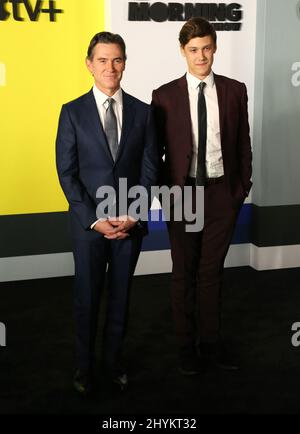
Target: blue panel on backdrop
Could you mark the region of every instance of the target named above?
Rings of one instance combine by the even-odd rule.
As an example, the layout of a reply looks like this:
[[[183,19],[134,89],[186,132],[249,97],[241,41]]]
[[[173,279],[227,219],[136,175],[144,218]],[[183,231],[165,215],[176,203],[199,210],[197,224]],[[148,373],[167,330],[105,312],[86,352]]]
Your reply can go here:
[[[251,241],[251,231],[252,209],[252,204],[244,204],[240,212],[231,243],[232,244],[241,244],[250,243]]]
[[[166,224],[163,217],[161,208],[160,210],[151,210],[149,214],[149,235],[144,238],[142,247],[142,251],[149,251],[166,250],[170,249],[170,245],[167,230]],[[231,244],[241,244],[250,243],[251,238],[250,237],[251,235],[250,230],[251,226],[252,204],[244,204],[240,212],[235,230]]]

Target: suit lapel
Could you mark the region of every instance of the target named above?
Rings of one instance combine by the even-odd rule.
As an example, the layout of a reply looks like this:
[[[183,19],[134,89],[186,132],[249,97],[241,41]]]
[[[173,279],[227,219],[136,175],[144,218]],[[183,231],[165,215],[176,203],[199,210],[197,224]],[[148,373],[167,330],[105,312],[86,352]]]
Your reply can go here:
[[[135,115],[135,110],[132,99],[123,91],[122,90],[123,100],[123,109],[122,130],[118,150],[116,158],[116,162],[118,161],[124,149],[125,144],[132,127]]]
[[[96,103],[94,96],[92,89],[90,92],[86,94],[85,106],[86,114],[86,119],[88,124],[92,127],[89,129],[89,133],[92,133],[99,144],[105,151],[108,157],[113,161],[109,148],[104,130],[102,125],[100,119]]]
[[[224,130],[225,110],[226,108],[227,88],[221,76],[214,74],[215,83],[216,85],[219,110],[220,130],[221,138]]]

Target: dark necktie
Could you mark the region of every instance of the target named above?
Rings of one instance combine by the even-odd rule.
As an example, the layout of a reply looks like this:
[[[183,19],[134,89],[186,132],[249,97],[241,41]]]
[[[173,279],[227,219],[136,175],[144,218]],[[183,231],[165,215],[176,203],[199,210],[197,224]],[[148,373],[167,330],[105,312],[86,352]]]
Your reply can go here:
[[[108,106],[106,110],[105,119],[105,132],[109,146],[112,157],[115,162],[116,158],[118,147],[118,134],[117,121],[115,113],[113,107],[113,105],[115,101],[113,98],[108,98],[106,101],[108,102]]]
[[[196,185],[201,186],[205,186],[206,172],[206,153],[207,131],[207,115],[206,104],[204,94],[204,88],[206,84],[204,81],[199,84],[198,103],[198,153],[197,166],[196,181]]]

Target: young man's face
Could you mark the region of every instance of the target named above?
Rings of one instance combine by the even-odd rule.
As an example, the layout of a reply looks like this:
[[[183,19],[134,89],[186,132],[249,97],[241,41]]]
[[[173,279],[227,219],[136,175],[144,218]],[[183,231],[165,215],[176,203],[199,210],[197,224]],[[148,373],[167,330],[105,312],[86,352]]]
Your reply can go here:
[[[122,50],[118,44],[110,43],[99,43],[94,47],[92,60],[86,58],[86,63],[87,67],[94,77],[95,83],[98,89],[109,96],[112,96],[119,88],[125,66],[125,61]]]
[[[182,54],[186,59],[188,67],[189,72],[193,75],[202,80],[210,74],[214,59],[214,54],[216,51],[216,46],[211,36],[202,37],[198,37],[191,39],[183,48],[181,45],[181,50]]]

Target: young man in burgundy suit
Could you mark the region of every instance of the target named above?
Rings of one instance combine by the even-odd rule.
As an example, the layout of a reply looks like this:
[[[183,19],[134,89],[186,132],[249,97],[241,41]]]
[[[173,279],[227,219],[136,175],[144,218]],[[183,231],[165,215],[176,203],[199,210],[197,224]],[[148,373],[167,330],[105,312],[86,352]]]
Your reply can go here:
[[[197,186],[204,187],[204,228],[199,232],[186,232],[186,222],[170,221],[168,227],[173,265],[171,290],[174,321],[179,343],[179,371],[185,375],[197,374],[207,364],[227,369],[238,369],[238,365],[220,338],[220,309],[221,285],[225,259],[240,209],[251,188],[251,164],[252,156],[249,132],[247,104],[247,92],[245,84],[213,73],[212,68],[214,57],[217,47],[215,30],[209,22],[201,18],[192,18],[182,26],[179,38],[181,52],[187,61],[188,72],[182,77],[164,85],[154,91],[152,104],[154,108],[161,158],[161,167],[160,172],[161,184],[185,186],[192,186],[194,195]]]

